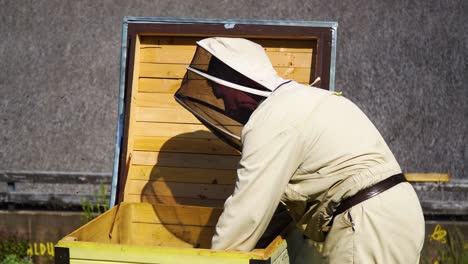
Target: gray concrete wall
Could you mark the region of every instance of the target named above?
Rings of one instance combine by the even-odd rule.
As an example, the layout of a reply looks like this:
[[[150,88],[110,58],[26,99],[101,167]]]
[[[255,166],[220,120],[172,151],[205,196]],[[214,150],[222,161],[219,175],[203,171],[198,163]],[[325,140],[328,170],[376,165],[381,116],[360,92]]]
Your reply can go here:
[[[86,218],[84,213],[73,212],[31,211],[6,211],[0,210],[0,244],[3,243],[9,246],[16,247],[14,252],[19,253],[19,248],[25,249],[24,254],[30,256],[34,264],[53,263],[55,254],[54,246],[59,240],[86,223]],[[10,253],[14,250],[5,247],[2,252]],[[0,258],[4,257],[0,255]]]
[[[90,1],[53,0],[47,1],[0,0],[0,170],[18,170],[110,172],[112,168],[118,92],[121,25],[124,16],[156,16],[173,17],[335,21],[339,22],[338,37],[336,87],[360,106],[377,125],[406,172],[451,172],[457,179],[467,178],[468,152],[467,141],[468,129],[467,122],[468,109],[467,64],[468,36],[467,2],[462,0],[444,1],[387,1],[367,0],[345,1],[332,0],[326,1],[246,1],[193,0],[149,1]]]

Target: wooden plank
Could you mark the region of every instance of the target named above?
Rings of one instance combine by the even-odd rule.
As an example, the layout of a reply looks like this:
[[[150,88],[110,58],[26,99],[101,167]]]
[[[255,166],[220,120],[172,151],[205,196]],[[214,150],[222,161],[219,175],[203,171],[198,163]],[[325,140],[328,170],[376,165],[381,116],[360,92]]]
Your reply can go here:
[[[301,68],[295,67],[297,68],[291,67],[275,67],[275,69],[280,77],[284,78],[285,79],[291,79],[301,83],[310,83],[310,75],[311,69],[309,68]]]
[[[312,53],[313,48],[317,47],[317,40],[315,39],[302,40],[284,39],[259,38],[256,39],[251,37],[250,41],[251,40],[260,45],[268,52],[269,51],[292,52],[296,53],[301,52],[308,53]]]
[[[236,168],[240,158],[239,156],[217,155],[197,154],[175,153],[157,152],[135,151],[133,152],[132,161],[133,165],[153,165],[173,167],[190,168],[222,169],[234,169]]]
[[[206,199],[192,198],[182,197],[164,196],[152,195],[130,194],[126,194],[125,202],[133,202],[138,203],[142,202],[154,204],[178,205],[188,205],[209,207],[213,207],[222,208],[226,199]]]
[[[132,141],[133,137],[132,138],[133,133],[132,126],[135,120],[135,105],[138,92],[138,84],[140,76],[140,67],[139,63],[135,63],[133,70],[132,89],[132,96],[130,104],[130,109],[129,118],[130,118],[128,134],[127,136],[129,140],[128,143],[128,148],[127,159],[130,152],[131,151],[131,147],[133,143]],[[137,62],[140,60],[140,54],[139,49],[140,44],[140,40],[139,36],[136,40],[135,49],[134,61]]]
[[[191,124],[200,124],[200,122],[188,111],[184,109],[168,108],[139,107],[136,107],[136,121],[141,122],[141,121],[154,122],[178,123]]]
[[[224,264],[230,264],[249,263],[249,259],[266,259],[270,256],[264,257],[263,251],[259,252],[256,250],[252,252],[228,251],[216,251],[208,249],[196,248],[182,248],[175,246],[170,247],[152,246],[137,246],[122,244],[105,244],[78,242],[61,241],[55,246],[70,249],[70,264],[135,264],[139,263],[143,264],[159,264],[164,263],[179,264],[192,263],[215,264],[223,263]]]
[[[142,263],[147,264],[154,264],[169,263],[173,264],[192,263],[215,264],[223,263],[224,264],[230,264],[249,263],[249,259],[268,259],[264,255],[263,251],[244,252],[236,251],[216,251],[208,249],[196,248],[183,248],[176,246],[169,247],[153,246],[137,246],[122,244],[104,244],[96,243],[74,242],[60,240],[56,246],[70,249],[70,264],[130,264]]]
[[[231,195],[234,189],[234,185],[203,184],[193,183],[168,182],[158,181],[129,180],[128,180],[127,183],[125,192],[129,194],[155,195],[162,196],[182,197],[204,199],[226,199],[230,195]]]
[[[124,126],[128,126],[126,132],[124,132],[123,149],[127,153],[121,153],[120,156],[124,156],[126,160],[122,161],[119,156],[120,162],[125,162],[125,164],[121,164],[119,171],[128,171],[129,161],[131,159],[131,155],[133,147],[134,139],[134,124],[136,120],[136,99],[138,92],[138,84],[140,76],[140,64],[135,62],[138,62],[140,59],[140,37],[136,37],[133,71],[132,74],[132,79],[131,96],[129,102],[125,102],[127,108],[129,106],[129,110],[126,109],[124,114],[128,116],[124,117],[129,121],[125,122]],[[124,179],[120,179],[120,184],[125,183],[125,173],[119,173],[119,176],[124,175]],[[122,200],[122,197],[117,197]]]
[[[140,78],[139,85],[139,92],[148,93],[162,93],[175,94],[176,91],[180,88],[182,81],[182,79],[172,79],[150,78]],[[309,80],[306,80],[299,82],[309,86]]]
[[[171,108],[175,108],[184,109],[175,99],[173,94],[165,93],[138,93],[136,100],[136,106],[149,107]],[[188,96],[192,96],[200,100],[210,100],[213,104],[224,105],[222,99],[217,99],[217,101],[214,101],[214,96],[211,88],[204,89],[197,89],[197,91],[192,91],[192,94],[187,94]]]
[[[214,227],[216,224],[219,217],[222,212],[222,209],[205,207],[191,206],[174,206],[161,204],[135,203],[136,204],[131,204],[133,208],[131,222],[149,223],[170,224],[179,225],[202,226],[209,226]]]
[[[180,138],[158,137],[135,137],[134,150],[155,151],[171,152],[190,153],[218,154],[235,155],[239,155],[239,152],[222,141],[214,139],[202,139]]]
[[[303,40],[283,39],[265,38],[249,38],[250,40],[259,44],[267,51],[297,52],[310,52],[317,44],[317,40],[313,39]],[[141,36],[141,48],[158,47],[162,47],[173,48],[179,50],[183,49],[190,50],[196,50],[196,41],[203,39],[205,37],[188,37],[156,36]]]
[[[407,180],[411,182],[449,182],[451,178],[451,175],[447,173],[406,173],[404,174]]]
[[[140,77],[163,78],[183,78],[186,72],[187,65],[181,64],[160,64],[144,63],[140,63]],[[299,82],[304,82],[308,83],[310,78],[310,68],[288,67],[275,67],[275,69],[282,78],[288,79],[292,79]]]
[[[118,224],[114,226],[114,229],[117,229],[119,232],[119,243],[125,244],[129,244],[130,242],[130,236],[132,232],[131,226],[131,222],[132,216],[135,212],[133,204],[123,202],[119,204],[119,211],[118,216],[119,220]],[[127,195],[126,191],[124,190],[125,191],[124,196],[124,202]],[[127,177],[127,181],[128,183],[128,179]]]
[[[195,49],[185,49],[181,48],[179,49],[174,47],[166,46],[160,47],[149,47],[141,49],[141,62],[154,63],[164,63],[179,64],[183,64],[187,65],[190,64],[193,57],[195,53]]]
[[[188,65],[191,63],[195,50],[182,49],[178,50],[164,46],[162,47],[147,48],[141,49],[141,62],[146,63],[171,64],[179,64]],[[270,51],[266,53],[274,67],[303,67],[310,68],[312,64],[312,50],[305,52],[292,52]]]
[[[145,93],[139,92],[137,95],[136,100],[136,104],[137,106],[146,107],[151,107],[172,108],[177,108],[182,109],[183,107],[174,99],[174,95],[173,94],[165,93]]]
[[[236,170],[201,169],[191,168],[177,168],[173,167],[151,166],[139,166],[135,165],[130,168],[128,179],[149,180],[157,181],[176,182],[196,183],[217,184],[234,184],[237,176]]]
[[[187,248],[191,248],[194,246],[192,244],[176,236],[175,233],[170,230],[163,225],[159,224],[137,223],[131,223],[131,232],[127,233],[126,244],[141,246],[149,246],[168,247]]]
[[[180,109],[176,108],[166,108],[144,107],[136,107],[136,121],[141,122],[156,122],[171,123],[194,124],[202,124],[195,117],[194,115],[184,108]],[[238,131],[239,135],[242,128],[240,124],[235,121],[226,119],[223,126],[233,132]],[[212,117],[216,120],[218,114],[222,118],[221,114],[215,112]]]
[[[134,132],[136,136],[152,136],[171,137],[196,138],[206,138],[217,139],[218,137],[211,133],[208,128],[201,124],[189,124],[167,123],[141,122],[135,122]]]
[[[312,65],[312,50],[311,52],[305,53],[282,52],[268,52],[267,54],[271,62],[274,67],[289,67],[310,68]]]
[[[152,224],[144,223],[132,223],[132,230],[130,242],[133,244],[141,245],[184,248],[190,247],[203,248],[210,248],[211,244],[211,239],[214,234],[214,227],[208,227],[193,226],[173,225]]]
[[[170,46],[174,46],[191,48],[195,47],[196,43],[196,42],[204,38],[202,37],[190,37],[170,36],[142,36],[141,39],[141,47],[144,48],[149,47]]]
[[[84,225],[67,236],[69,240],[85,241],[90,242],[106,243],[110,243],[114,241],[115,237],[109,239],[109,234],[112,224],[114,220],[119,221],[120,220],[114,217],[118,212],[117,207],[113,207],[96,218]]]
[[[124,244],[108,244],[61,241],[56,246],[70,249],[70,264],[134,264],[138,263],[145,264],[154,264],[169,263],[173,264],[192,263],[215,264],[223,263],[224,264],[230,264],[249,263],[249,259],[268,259],[263,256],[263,251],[259,252],[256,250],[252,252],[226,251],[214,251],[209,249],[195,248],[182,248],[177,246],[167,247],[163,247],[155,245],[151,246],[136,246]]]
[[[91,259],[93,260],[87,259],[78,259],[70,258],[70,263],[75,264],[113,264],[116,262],[104,260],[99,260]],[[159,262],[147,262],[149,263],[144,263],[147,264],[153,263],[155,264],[159,264]],[[120,261],[119,263],[124,264],[125,262]]]
[[[188,65],[184,64],[163,64],[143,63],[139,63],[140,69],[139,74],[140,72],[140,77],[163,78],[183,78],[186,72],[186,69]]]
[[[139,86],[139,92],[144,92],[165,93],[173,94],[180,88],[182,81],[182,79],[153,78],[140,78],[138,88]]]

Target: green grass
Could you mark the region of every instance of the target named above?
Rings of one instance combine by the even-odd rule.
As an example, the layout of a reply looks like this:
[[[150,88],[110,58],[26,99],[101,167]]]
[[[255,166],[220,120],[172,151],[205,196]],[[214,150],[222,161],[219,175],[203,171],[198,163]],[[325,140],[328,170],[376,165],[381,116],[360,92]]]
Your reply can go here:
[[[83,210],[84,214],[82,218],[82,222],[86,223],[90,221],[96,217],[109,209],[109,201],[106,196],[107,191],[106,190],[105,186],[101,182],[100,188],[100,192],[96,191],[94,193],[94,199],[93,203],[83,198],[81,200],[81,206]]]
[[[428,239],[427,239],[421,255],[421,264],[468,264],[468,243],[465,239],[463,232],[457,226],[451,226],[444,228],[438,223],[434,228],[432,234],[428,235]]]

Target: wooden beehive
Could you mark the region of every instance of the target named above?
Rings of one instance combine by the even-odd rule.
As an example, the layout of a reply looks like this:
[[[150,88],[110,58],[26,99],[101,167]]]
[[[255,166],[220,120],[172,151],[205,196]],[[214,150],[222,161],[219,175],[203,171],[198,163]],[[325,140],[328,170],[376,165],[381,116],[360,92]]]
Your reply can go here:
[[[233,252],[209,250],[215,226],[225,200],[233,192],[236,175],[236,167],[240,157],[238,152],[220,140],[175,101],[173,96],[178,88],[195,52],[197,40],[213,36],[244,37],[256,42],[264,47],[274,67],[282,77],[308,84],[320,77],[320,82],[316,85],[329,90],[333,83],[333,47],[336,25],[332,23],[239,21],[196,21],[140,18],[126,18],[124,25],[121,112],[117,142],[112,201],[116,206],[63,239],[57,244],[56,261],[79,263],[88,260],[104,262],[108,261],[158,263],[169,260],[173,263],[193,261],[197,263],[248,263],[254,260],[263,260],[279,263],[288,257],[288,244],[294,243],[289,238],[303,239],[284,230],[268,246],[257,248],[251,252]]]

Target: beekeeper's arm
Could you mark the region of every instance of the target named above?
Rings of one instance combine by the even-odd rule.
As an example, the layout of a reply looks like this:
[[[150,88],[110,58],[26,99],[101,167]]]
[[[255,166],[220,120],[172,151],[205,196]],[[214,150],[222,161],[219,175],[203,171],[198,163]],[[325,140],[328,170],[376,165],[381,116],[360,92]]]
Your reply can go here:
[[[264,232],[272,217],[283,193],[291,177],[297,169],[302,161],[302,141],[299,131],[294,127],[282,127],[281,130],[273,131],[266,126],[249,129],[243,136],[243,146],[242,157],[237,171],[238,175],[234,192],[227,200],[224,205],[224,210],[216,226],[216,232],[212,240],[212,249],[219,250],[230,250],[249,251],[253,249]]]

